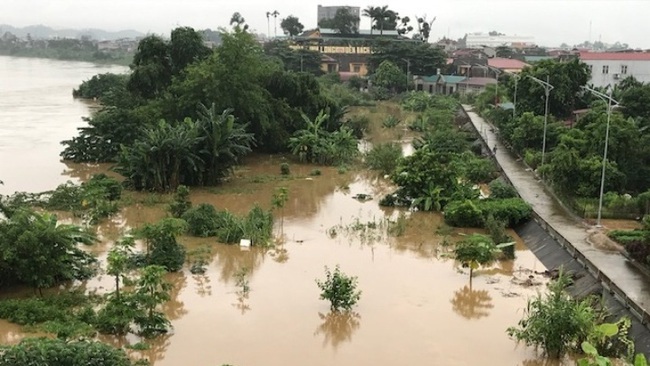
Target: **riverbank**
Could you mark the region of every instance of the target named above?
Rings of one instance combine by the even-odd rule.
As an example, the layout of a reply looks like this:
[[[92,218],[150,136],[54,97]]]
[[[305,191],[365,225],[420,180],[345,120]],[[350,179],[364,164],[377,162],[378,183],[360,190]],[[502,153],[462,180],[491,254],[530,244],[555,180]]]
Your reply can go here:
[[[34,49],[19,49],[15,50],[5,49],[0,49],[0,56],[4,56],[24,58],[29,58],[50,59],[64,61],[75,61],[88,62],[103,65],[110,65],[129,66],[132,62],[134,53],[128,52],[112,53],[108,54],[97,51],[57,49]]]

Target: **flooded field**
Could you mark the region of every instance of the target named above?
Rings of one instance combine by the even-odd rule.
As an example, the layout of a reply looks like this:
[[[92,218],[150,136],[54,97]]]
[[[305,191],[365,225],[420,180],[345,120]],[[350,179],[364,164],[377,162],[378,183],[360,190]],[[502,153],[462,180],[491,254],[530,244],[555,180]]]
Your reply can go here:
[[[274,188],[287,186],[289,199],[282,212],[276,212],[276,247],[243,249],[218,243],[212,238],[203,239],[184,237],[179,240],[189,248],[210,247],[210,262],[204,275],[192,275],[187,268],[167,277],[175,288],[164,310],[172,320],[173,330],[169,335],[149,341],[153,348],[141,353],[156,365],[421,365],[546,365],[532,349],[517,345],[504,333],[507,327],[518,323],[528,298],[543,290],[544,279],[533,272],[546,270],[520,241],[517,245],[517,258],[476,271],[471,286],[468,272],[448,257],[444,242],[453,241],[473,230],[452,230],[444,225],[439,214],[407,211],[403,234],[398,236],[388,234],[389,220],[396,221],[400,211],[380,208],[377,203],[380,197],[392,189],[388,181],[356,166],[341,174],[336,168],[320,167],[322,175],[310,176],[314,167],[291,162],[291,176],[281,177],[279,165],[286,160],[279,156],[259,155],[248,157],[230,181],[218,187],[192,190],[192,203],[208,203],[238,213],[247,212],[255,202],[269,209]],[[89,178],[94,172],[106,171],[109,167],[59,163],[60,140],[71,137],[88,109],[86,104],[72,100],[70,89],[99,70],[85,64],[0,58],[0,63],[28,71],[7,76],[28,79],[24,83],[16,79],[11,85],[32,86],[12,91],[4,86],[0,94],[14,97],[11,108],[5,108],[6,97],[0,110],[0,177],[6,184],[0,187],[1,194],[51,189],[68,179],[76,181]],[[128,192],[130,203],[116,216],[102,223],[97,229],[103,241],[90,249],[102,258],[115,240],[130,228],[165,217],[168,196]],[[357,276],[362,295],[358,306],[349,314],[332,314],[326,301],[320,301],[315,279],[324,277],[324,267],[337,265],[349,275]],[[0,321],[0,343],[17,342],[24,334],[18,326]],[[84,285],[88,289],[111,290],[113,278],[101,275]],[[43,89],[32,79],[51,74],[63,78],[53,89]],[[116,345],[138,342],[135,337],[125,339],[101,338]],[[251,290],[243,295],[237,283],[242,273]],[[352,198],[361,192],[374,198],[364,202]],[[48,108],[37,109],[44,100],[49,100]],[[7,67],[0,67],[3,81]]]

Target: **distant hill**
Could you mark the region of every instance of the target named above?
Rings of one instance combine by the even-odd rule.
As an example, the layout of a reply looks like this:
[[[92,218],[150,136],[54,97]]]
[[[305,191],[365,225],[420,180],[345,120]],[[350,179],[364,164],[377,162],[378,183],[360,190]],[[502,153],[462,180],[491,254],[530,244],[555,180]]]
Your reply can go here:
[[[0,24],[0,36],[6,32],[10,32],[20,38],[26,38],[28,34],[34,39],[48,39],[56,37],[63,38],[80,38],[83,36],[88,36],[93,39],[98,40],[113,40],[123,38],[134,38],[146,36],[144,33],[134,30],[106,31],[106,30],[90,28],[88,29],[56,29],[42,25],[35,25],[23,27],[15,27],[5,24]]]

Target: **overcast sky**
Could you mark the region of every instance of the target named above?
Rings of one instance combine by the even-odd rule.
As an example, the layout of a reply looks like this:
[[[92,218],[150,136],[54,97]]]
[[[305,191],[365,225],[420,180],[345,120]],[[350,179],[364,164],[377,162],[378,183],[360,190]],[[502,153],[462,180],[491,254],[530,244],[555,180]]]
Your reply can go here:
[[[563,42],[573,45],[589,39],[591,34],[591,41],[601,40],[607,43],[624,42],[633,47],[650,48],[648,17],[650,13],[650,0],[413,0],[409,1],[383,0],[375,3],[353,0],[336,1],[332,0],[238,0],[234,1],[212,0],[0,0],[0,22],[17,26],[41,24],[57,28],[101,28],[109,30],[132,29],[166,35],[175,26],[189,26],[199,29],[227,26],[233,12],[239,11],[251,27],[260,33],[267,33],[266,11],[278,10],[278,35],[280,19],[288,15],[296,15],[307,29],[316,26],[317,5],[347,5],[364,7],[387,5],[402,16],[426,15],[430,18],[437,18],[432,28],[431,39],[435,40],[447,35],[455,39],[461,37],[466,33],[495,30],[511,35],[522,35],[533,36],[537,44],[555,46]],[[361,28],[369,28],[369,19],[362,17]],[[273,35],[273,17],[270,26]]]

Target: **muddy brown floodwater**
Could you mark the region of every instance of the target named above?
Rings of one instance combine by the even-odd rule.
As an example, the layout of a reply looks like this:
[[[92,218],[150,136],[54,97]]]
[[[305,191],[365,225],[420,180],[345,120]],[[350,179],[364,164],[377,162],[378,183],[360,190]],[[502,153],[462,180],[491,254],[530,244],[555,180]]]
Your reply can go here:
[[[440,214],[406,211],[406,228],[402,236],[387,235],[387,219],[396,220],[400,211],[380,208],[376,202],[392,187],[382,178],[357,168],[340,175],[336,168],[321,167],[321,176],[308,175],[314,167],[291,162],[291,176],[283,178],[279,175],[280,156],[257,155],[248,158],[230,181],[216,188],[193,189],[192,202],[204,202],[239,213],[247,212],[255,201],[268,209],[274,188],[286,186],[290,196],[282,214],[276,212],[276,234],[282,242],[274,247],[245,250],[217,243],[214,239],[180,238],[189,249],[207,246],[212,250],[206,275],[191,275],[187,269],[167,276],[174,287],[171,300],[164,309],[172,320],[173,333],[151,341],[152,348],[141,353],[157,365],[335,365],[545,365],[532,349],[516,344],[506,336],[505,329],[520,320],[527,298],[543,290],[543,279],[533,272],[546,269],[517,237],[517,260],[499,262],[495,266],[478,270],[471,284],[466,270],[450,259],[442,241],[453,241],[474,230],[451,230],[443,226]],[[71,100],[70,89],[92,74],[105,71],[84,64],[0,57],[0,63],[28,71],[13,83],[25,87],[1,92],[15,102],[28,101],[35,107],[0,108],[0,177],[6,184],[0,193],[50,189],[67,179],[86,180],[93,172],[106,171],[108,166],[58,163],[59,140],[71,137],[80,117],[88,113],[88,106]],[[165,217],[166,196],[130,193],[133,204],[97,228],[103,241],[92,249],[101,259],[119,235],[133,227]],[[338,265],[348,274],[357,276],[362,294],[360,302],[351,314],[331,314],[327,302],[320,300],[315,280],[324,276],[324,267]],[[20,327],[0,321],[0,342],[13,343],[25,336]],[[60,75],[69,72],[57,89],[43,88],[31,79],[32,75]],[[87,289],[111,290],[112,280],[103,275],[85,284]],[[250,292],[242,295],[235,275],[244,269]],[[138,342],[134,336],[126,339],[101,338],[116,345]],[[374,199],[363,202],[351,198],[358,193],[371,194]],[[37,128],[28,122],[37,119],[45,126]],[[44,100],[50,100],[48,108],[37,108]],[[520,285],[532,276],[533,286]],[[38,174],[24,171],[33,164]],[[0,79],[5,80],[4,67],[0,67]],[[26,157],[16,153],[28,151]]]

